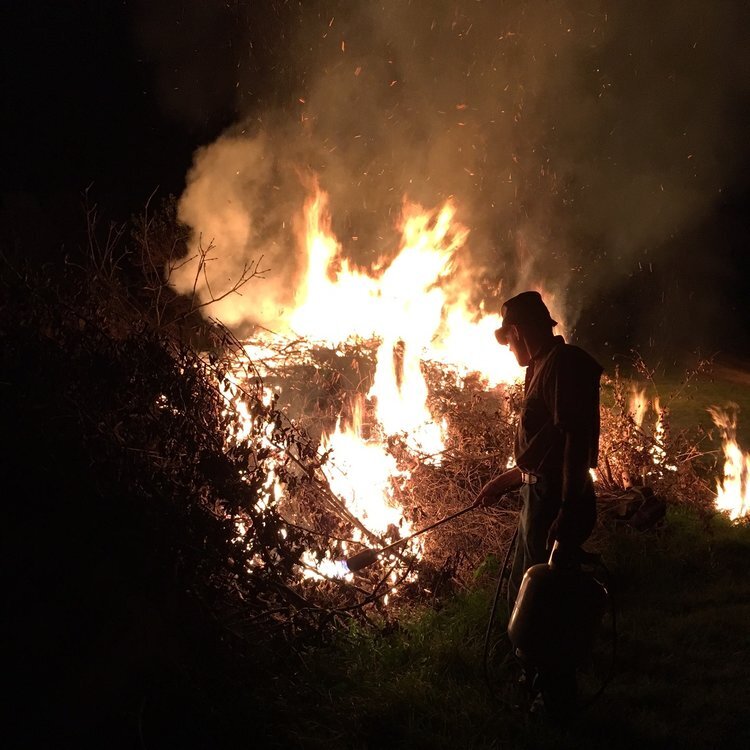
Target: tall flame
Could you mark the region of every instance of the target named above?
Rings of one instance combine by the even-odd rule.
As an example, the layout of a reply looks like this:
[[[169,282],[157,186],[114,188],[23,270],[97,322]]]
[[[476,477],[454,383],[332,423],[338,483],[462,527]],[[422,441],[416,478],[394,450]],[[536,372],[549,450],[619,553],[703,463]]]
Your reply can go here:
[[[351,337],[380,339],[375,376],[368,396],[374,400],[378,420],[385,436],[403,434],[412,448],[428,455],[438,455],[444,447],[444,426],[435,420],[427,405],[428,389],[422,370],[422,361],[431,359],[450,364],[460,373],[479,371],[494,384],[518,379],[520,371],[510,352],[495,347],[492,332],[502,321],[496,314],[480,318],[469,310],[466,294],[451,300],[447,290],[456,252],[464,245],[469,231],[455,220],[455,206],[449,201],[436,211],[427,211],[415,204],[405,203],[400,225],[402,237],[400,250],[389,263],[381,259],[369,270],[353,268],[331,231],[327,195],[317,188],[305,204],[303,245],[307,258],[306,274],[299,287],[296,306],[290,316],[290,329],[311,339],[335,345]]]

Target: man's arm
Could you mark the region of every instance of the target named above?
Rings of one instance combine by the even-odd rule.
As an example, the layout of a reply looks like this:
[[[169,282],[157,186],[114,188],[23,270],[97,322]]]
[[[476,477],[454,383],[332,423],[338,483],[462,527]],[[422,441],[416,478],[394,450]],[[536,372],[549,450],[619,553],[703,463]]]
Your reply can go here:
[[[522,482],[522,472],[518,467],[514,467],[488,482],[481,490],[474,503],[474,507],[489,507],[498,503],[503,495],[521,486]]]
[[[584,542],[590,532],[596,513],[589,486],[589,468],[597,453],[596,446],[599,434],[599,383],[602,370],[601,366],[583,351],[574,346],[561,349],[556,373],[550,384],[549,405],[555,426],[562,431],[564,439],[561,509],[549,532],[547,545],[551,548],[555,540],[559,540],[562,546],[578,546]]]
[[[582,505],[585,489],[589,474],[590,446],[591,437],[585,429],[565,432],[565,444],[563,458],[563,477],[561,509],[551,527],[548,537],[548,548],[551,548],[556,539],[563,544],[580,545],[584,540],[579,538],[579,528],[582,516],[586,510]]]

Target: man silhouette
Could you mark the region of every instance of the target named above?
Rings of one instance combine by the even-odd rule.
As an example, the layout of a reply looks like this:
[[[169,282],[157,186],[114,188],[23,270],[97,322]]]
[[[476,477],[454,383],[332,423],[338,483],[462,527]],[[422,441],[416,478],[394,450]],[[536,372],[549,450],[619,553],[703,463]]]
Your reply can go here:
[[[506,492],[520,487],[523,505],[519,520],[517,543],[508,586],[509,608],[513,608],[524,573],[531,566],[548,561],[554,542],[558,542],[555,558],[556,565],[576,564],[576,552],[593,530],[596,519],[595,495],[589,469],[597,466],[599,434],[599,385],[602,368],[589,354],[552,333],[556,323],[538,292],[526,291],[508,300],[502,307],[503,324],[495,333],[498,343],[509,346],[521,366],[526,368],[524,395],[515,442],[515,466],[489,481],[479,493],[474,505],[487,507],[496,504]],[[575,674],[571,675],[548,675],[546,691],[543,679],[541,688],[549,710],[551,698],[564,712],[575,699]]]

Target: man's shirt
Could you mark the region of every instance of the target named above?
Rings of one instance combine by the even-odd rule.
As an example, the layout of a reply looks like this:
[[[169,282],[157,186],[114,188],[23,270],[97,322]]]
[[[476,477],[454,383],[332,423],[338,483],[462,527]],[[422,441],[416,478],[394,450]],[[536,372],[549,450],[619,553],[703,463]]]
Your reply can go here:
[[[524,399],[515,442],[515,457],[517,465],[524,471],[541,476],[562,471],[566,432],[575,432],[585,437],[589,446],[589,466],[596,467],[598,460],[598,448],[600,428],[599,401],[599,383],[603,368],[588,354],[578,347],[566,344],[562,336],[555,336],[550,345],[535,356],[527,368]]]

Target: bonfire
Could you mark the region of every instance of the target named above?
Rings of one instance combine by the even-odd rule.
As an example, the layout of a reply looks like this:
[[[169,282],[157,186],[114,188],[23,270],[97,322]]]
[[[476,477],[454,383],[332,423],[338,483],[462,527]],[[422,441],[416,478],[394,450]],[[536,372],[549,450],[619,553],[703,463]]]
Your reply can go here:
[[[253,483],[257,498],[254,508],[231,511],[241,558],[249,573],[274,567],[274,544],[282,546],[292,528],[307,540],[295,563],[296,584],[304,602],[341,612],[364,611],[369,604],[382,609],[398,597],[431,596],[448,580],[460,585],[485,556],[504,553],[515,526],[518,500],[511,496],[498,510],[470,513],[435,533],[393,546],[374,568],[352,573],[345,559],[367,548],[393,545],[428,524],[471,503],[485,481],[512,464],[512,443],[521,396],[523,372],[507,349],[496,346],[493,335],[502,318],[481,306],[472,306],[460,260],[468,235],[450,201],[433,211],[405,202],[400,222],[400,248],[366,269],[353,266],[332,232],[326,194],[316,186],[306,204],[298,243],[306,259],[291,305],[278,319],[274,332],[259,326],[241,340],[222,327],[222,356],[211,360],[229,415],[227,448],[248,453],[247,481]],[[629,394],[617,376],[607,384],[614,402],[603,408],[601,463],[593,473],[601,497],[616,500],[620,492],[640,483],[686,501],[713,496],[695,472],[697,449],[688,440],[668,433],[668,410],[639,392]],[[747,456],[728,451],[727,462],[733,466],[719,491],[719,507],[739,519],[747,510]],[[254,529],[268,513],[279,514],[278,539],[259,550]],[[726,446],[733,438],[731,422],[722,422]],[[198,263],[193,289],[206,269]],[[739,470],[738,488],[725,489]],[[189,261],[181,273],[192,273]]]

